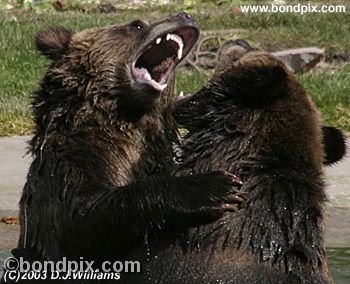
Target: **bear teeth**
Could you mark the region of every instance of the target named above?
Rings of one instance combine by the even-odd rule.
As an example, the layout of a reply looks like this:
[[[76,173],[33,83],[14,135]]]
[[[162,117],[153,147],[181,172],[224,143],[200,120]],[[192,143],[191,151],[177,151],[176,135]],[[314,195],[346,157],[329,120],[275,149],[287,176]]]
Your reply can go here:
[[[150,82],[152,86],[153,86],[160,91],[163,91],[167,86],[167,84],[161,84],[152,79],[150,74],[149,73],[146,68],[136,68],[139,74],[139,77],[141,80]]]
[[[166,39],[167,41],[171,40],[173,41],[178,45],[177,56],[178,59],[181,59],[183,53],[183,49],[184,45],[183,40],[178,35],[174,34],[168,34],[166,35]]]
[[[150,85],[154,88],[160,91],[164,90],[167,86],[166,82],[169,76],[178,63],[182,58],[184,54],[185,44],[181,36],[173,33],[168,33],[153,39],[151,44],[147,45],[141,52],[142,52],[135,60],[132,67],[133,76],[141,83],[146,83]]]

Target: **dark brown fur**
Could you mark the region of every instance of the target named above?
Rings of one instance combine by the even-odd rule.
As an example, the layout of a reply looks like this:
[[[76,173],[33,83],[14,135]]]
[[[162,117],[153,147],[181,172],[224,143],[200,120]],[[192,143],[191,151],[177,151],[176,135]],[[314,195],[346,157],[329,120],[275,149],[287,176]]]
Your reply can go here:
[[[135,21],[125,25],[90,29],[76,33],[60,28],[49,29],[38,33],[36,40],[36,47],[52,61],[38,91],[34,93],[32,105],[35,126],[34,135],[30,143],[30,152],[33,158],[20,203],[20,214],[21,232],[15,256],[43,260],[60,260],[64,257],[76,259],[80,257],[92,260],[97,264],[101,261],[129,259],[130,252],[137,246],[144,255],[144,238],[161,230],[171,230],[209,222],[221,216],[226,209],[225,205],[234,190],[232,177],[222,173],[216,173],[179,177],[172,176],[173,166],[173,145],[176,141],[176,126],[169,113],[169,105],[173,97],[174,79],[170,79],[167,87],[161,94],[148,86],[135,84],[130,73],[130,64],[137,51],[160,34],[191,21],[188,15],[180,14],[163,21],[151,24]]]
[[[241,56],[235,52],[225,57],[225,61],[220,63],[213,77],[207,85],[192,97],[182,100],[176,105],[175,114],[178,121],[190,131],[184,136],[182,161],[178,174],[196,174],[216,169],[228,171],[238,174],[245,181],[242,190],[248,194],[248,201],[238,213],[227,213],[223,218],[211,224],[192,229],[185,233],[161,239],[151,248],[148,263],[150,283],[272,283],[334,283],[328,270],[323,237],[323,224],[324,206],[326,199],[322,166],[325,158],[319,113],[301,85],[280,61],[272,56],[262,52],[253,51]]]

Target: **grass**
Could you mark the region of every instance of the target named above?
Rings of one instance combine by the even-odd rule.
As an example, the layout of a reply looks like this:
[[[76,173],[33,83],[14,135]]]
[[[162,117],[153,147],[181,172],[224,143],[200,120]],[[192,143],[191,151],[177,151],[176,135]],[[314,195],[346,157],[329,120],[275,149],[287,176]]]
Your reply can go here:
[[[312,97],[313,100],[323,115],[325,124],[335,126],[348,131],[350,130],[350,63],[338,71],[332,72],[323,72],[315,74],[311,73],[299,76],[301,82]]]
[[[175,12],[184,8],[179,6],[175,8],[157,8],[119,11],[115,14],[94,14],[74,12],[47,12],[37,13],[20,10],[0,12],[0,136],[19,134],[28,134],[31,130],[31,123],[29,103],[31,93],[36,87],[45,69],[46,61],[35,52],[32,44],[35,33],[44,27],[61,25],[74,30],[81,30],[85,28],[110,24],[117,24],[137,18],[153,20]],[[350,13],[334,14],[307,14],[302,16],[297,14],[248,14],[236,13],[234,8],[241,2],[234,1],[221,7],[206,3],[198,5],[187,5],[185,9],[193,14],[202,30],[212,30],[230,28],[241,28],[247,30],[238,36],[246,39],[256,46],[270,50],[276,50],[290,47],[317,46],[325,48],[328,57],[339,54],[350,54]],[[326,123],[350,131],[350,65],[331,72],[327,71],[314,73],[309,73],[299,76],[301,81],[312,96],[324,116]],[[196,72],[189,73],[180,69],[177,73],[178,82],[176,87],[186,93],[194,92],[199,89],[207,79],[207,75]],[[347,3],[340,0],[334,0],[323,3]],[[255,1],[240,1],[244,3],[251,3]]]

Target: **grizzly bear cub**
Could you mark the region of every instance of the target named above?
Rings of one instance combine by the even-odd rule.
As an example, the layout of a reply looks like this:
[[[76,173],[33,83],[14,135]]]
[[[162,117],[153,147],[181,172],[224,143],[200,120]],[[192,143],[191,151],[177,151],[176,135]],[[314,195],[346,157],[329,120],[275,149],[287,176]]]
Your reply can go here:
[[[246,193],[246,200],[238,212],[225,214],[220,220],[182,233],[161,239],[151,247],[147,264],[148,278],[155,283],[197,283],[333,283],[328,268],[323,235],[323,217],[326,198],[322,164],[336,161],[344,155],[344,138],[338,130],[330,128],[323,132],[319,113],[302,86],[281,61],[269,54],[251,49],[247,43],[238,41],[237,46],[229,49],[222,59],[209,83],[194,95],[178,101],[175,105],[175,117],[188,131],[183,140],[181,162],[178,171],[179,175],[197,174],[217,169],[234,173],[243,179],[242,192]],[[339,157],[332,158],[330,151],[342,152]],[[128,283],[142,283],[136,280]],[[334,137],[330,133],[340,134]]]

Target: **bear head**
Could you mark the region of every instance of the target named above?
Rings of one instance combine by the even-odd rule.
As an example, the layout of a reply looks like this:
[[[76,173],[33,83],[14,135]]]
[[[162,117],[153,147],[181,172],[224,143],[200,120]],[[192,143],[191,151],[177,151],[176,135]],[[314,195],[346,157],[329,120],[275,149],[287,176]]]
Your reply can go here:
[[[341,159],[345,154],[346,145],[344,136],[340,130],[332,127],[323,127],[320,115],[311,99],[296,78],[279,59],[265,52],[258,51],[242,40],[238,40],[219,55],[219,62],[213,75],[207,85],[194,95],[186,97],[175,102],[174,109],[176,120],[189,131],[186,137],[186,141],[200,141],[201,153],[204,145],[215,145],[220,149],[214,152],[211,147],[201,155],[207,157],[203,163],[203,169],[210,168],[217,168],[238,173],[243,169],[235,168],[243,161],[254,160],[257,166],[300,166],[318,171],[325,164],[331,164]],[[192,152],[199,153],[200,149],[191,149]]]
[[[126,24],[88,29],[76,33],[60,27],[56,28],[51,28],[38,32],[35,39],[36,48],[52,62],[41,84],[41,90],[35,94],[34,108],[37,114],[55,112],[56,117],[64,111],[64,104],[69,105],[77,112],[91,111],[92,107],[103,116],[134,122],[138,120],[157,106],[163,108],[171,101],[174,91],[174,69],[190,50],[199,36],[199,30],[190,15],[184,13],[180,13],[161,21],[153,23],[137,20]],[[85,119],[89,115],[85,112]]]

